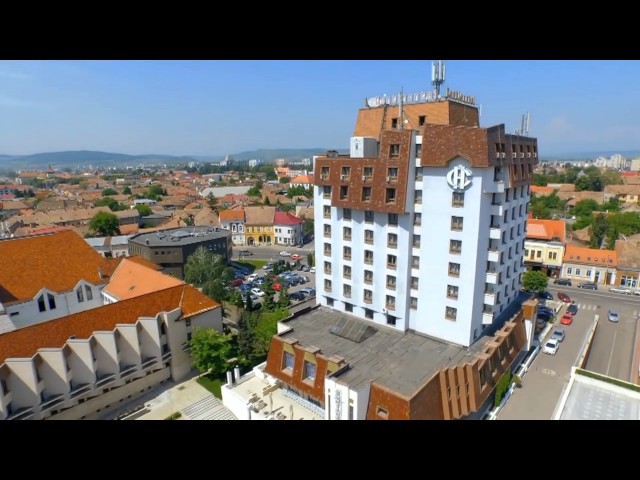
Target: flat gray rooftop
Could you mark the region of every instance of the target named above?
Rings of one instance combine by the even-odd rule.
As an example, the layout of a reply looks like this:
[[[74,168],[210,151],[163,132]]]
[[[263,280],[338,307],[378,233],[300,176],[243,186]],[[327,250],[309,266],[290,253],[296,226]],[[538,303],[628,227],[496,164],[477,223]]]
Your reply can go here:
[[[135,243],[154,247],[161,246],[170,246],[194,244],[209,240],[213,240],[226,238],[230,238],[231,232],[217,227],[203,226],[197,226],[195,227],[184,227],[139,234],[130,237],[129,241]]]
[[[640,420],[640,392],[614,385],[604,381],[573,373],[573,380],[561,411],[555,418],[562,420]]]
[[[299,340],[303,347],[318,347],[327,358],[334,355],[343,357],[350,366],[343,374],[339,375],[338,380],[354,389],[365,387],[374,381],[402,395],[409,397],[440,369],[472,361],[476,354],[483,349],[492,337],[483,337],[468,348],[452,344],[410,331],[400,332],[352,315],[321,306],[307,313],[282,323],[293,330],[279,334],[281,338]]]

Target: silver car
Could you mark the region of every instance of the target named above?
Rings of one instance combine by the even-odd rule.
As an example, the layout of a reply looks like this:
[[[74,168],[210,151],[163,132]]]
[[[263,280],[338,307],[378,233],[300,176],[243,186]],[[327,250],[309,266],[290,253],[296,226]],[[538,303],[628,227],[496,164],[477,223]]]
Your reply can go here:
[[[617,312],[612,310],[609,310],[608,313],[608,319],[609,321],[617,323],[619,320],[619,316]]]
[[[556,328],[553,332],[550,339],[554,339],[558,341],[558,342],[562,342],[563,341],[565,337],[565,333],[564,329],[560,328]]]

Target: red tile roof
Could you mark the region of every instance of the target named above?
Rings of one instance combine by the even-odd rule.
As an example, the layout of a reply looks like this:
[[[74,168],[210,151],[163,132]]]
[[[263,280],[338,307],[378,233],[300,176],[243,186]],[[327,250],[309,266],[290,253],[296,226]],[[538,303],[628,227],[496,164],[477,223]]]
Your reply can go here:
[[[180,307],[184,318],[220,307],[218,303],[206,296],[190,285],[180,285],[174,287],[99,307],[75,314],[8,332],[0,335],[0,364],[8,358],[31,358],[39,348],[62,348],[71,335],[81,339],[87,339],[96,331],[111,331],[119,324],[133,324],[141,317],[154,317],[161,312],[167,312]]]
[[[0,240],[0,277],[0,303],[30,300],[44,287],[55,292],[66,292],[72,290],[79,280],[83,279],[95,285],[104,284],[104,280],[100,278],[99,269],[106,263],[104,258],[81,237],[73,231],[68,230],[49,234],[37,235]]]
[[[303,223],[305,221],[288,212],[275,211],[274,225],[297,225]]]
[[[531,185],[530,188],[531,192],[540,195],[546,195],[550,194],[554,192],[554,189],[550,187],[542,186]]]
[[[556,220],[536,219],[530,218],[527,223],[526,239],[538,239],[551,240],[555,238],[559,239],[562,243],[566,243],[565,222],[561,220]]]

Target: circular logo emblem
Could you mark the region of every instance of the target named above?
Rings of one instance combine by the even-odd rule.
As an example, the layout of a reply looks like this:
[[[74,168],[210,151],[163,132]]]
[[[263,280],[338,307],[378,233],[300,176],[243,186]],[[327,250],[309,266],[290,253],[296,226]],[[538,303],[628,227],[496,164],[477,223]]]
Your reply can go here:
[[[471,179],[472,171],[462,165],[458,165],[450,170],[447,175],[447,181],[451,188],[455,190],[463,190],[471,184]]]

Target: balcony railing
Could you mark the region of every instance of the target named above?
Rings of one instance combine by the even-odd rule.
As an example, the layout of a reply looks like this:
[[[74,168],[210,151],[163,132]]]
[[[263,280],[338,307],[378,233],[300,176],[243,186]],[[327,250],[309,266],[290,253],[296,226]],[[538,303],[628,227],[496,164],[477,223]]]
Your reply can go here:
[[[349,235],[343,235],[343,239],[349,241],[351,241],[352,237],[351,234],[347,234]]]
[[[365,244],[368,244],[373,245],[374,243],[374,241],[372,237],[368,237],[370,238],[365,238],[365,241],[364,239]]]
[[[142,360],[142,368],[144,369],[149,367],[153,365],[158,362],[158,358],[155,356],[151,356],[147,357],[143,357]]]
[[[331,256],[331,250],[324,250],[324,255],[327,256]]]
[[[325,274],[330,275],[332,274],[332,269],[328,268],[325,268],[324,271]]]
[[[58,394],[52,394],[44,397],[44,398],[40,405],[40,410],[44,410],[53,408],[63,403],[64,403],[64,394],[60,393]]]
[[[367,284],[371,285],[372,283],[372,277],[365,277],[364,279],[364,283]]]
[[[364,261],[365,264],[373,264],[373,258],[365,258]]]
[[[350,298],[351,296],[351,291],[343,291],[343,296],[347,298]]]
[[[120,368],[120,374],[121,378],[132,374],[136,372],[137,368],[137,365],[133,364],[128,364],[122,365],[121,363]],[[188,342],[184,342],[187,343],[188,345]]]
[[[393,270],[395,270],[397,267],[396,263],[387,263],[387,268]]]
[[[388,245],[386,245],[390,248],[395,248],[393,249],[397,248],[397,241],[393,241],[395,242],[388,242]]]
[[[329,179],[329,175],[327,174],[322,174],[321,177],[320,177],[322,181],[328,181]]]
[[[110,383],[114,381],[115,381],[115,373],[104,373],[102,374],[97,374],[96,379],[96,388],[103,388]]]
[[[343,257],[344,260],[350,260],[352,259],[352,255],[350,254],[344,254]]]
[[[329,231],[325,230],[324,233],[324,237],[327,238],[331,238],[331,231]]]
[[[75,384],[74,386],[73,382],[71,385],[70,396],[72,399],[77,397],[90,391],[92,386],[91,383],[83,383]]]
[[[7,420],[27,420],[34,416],[34,408],[29,406],[29,407],[20,408],[14,412],[14,413],[7,417]]]

